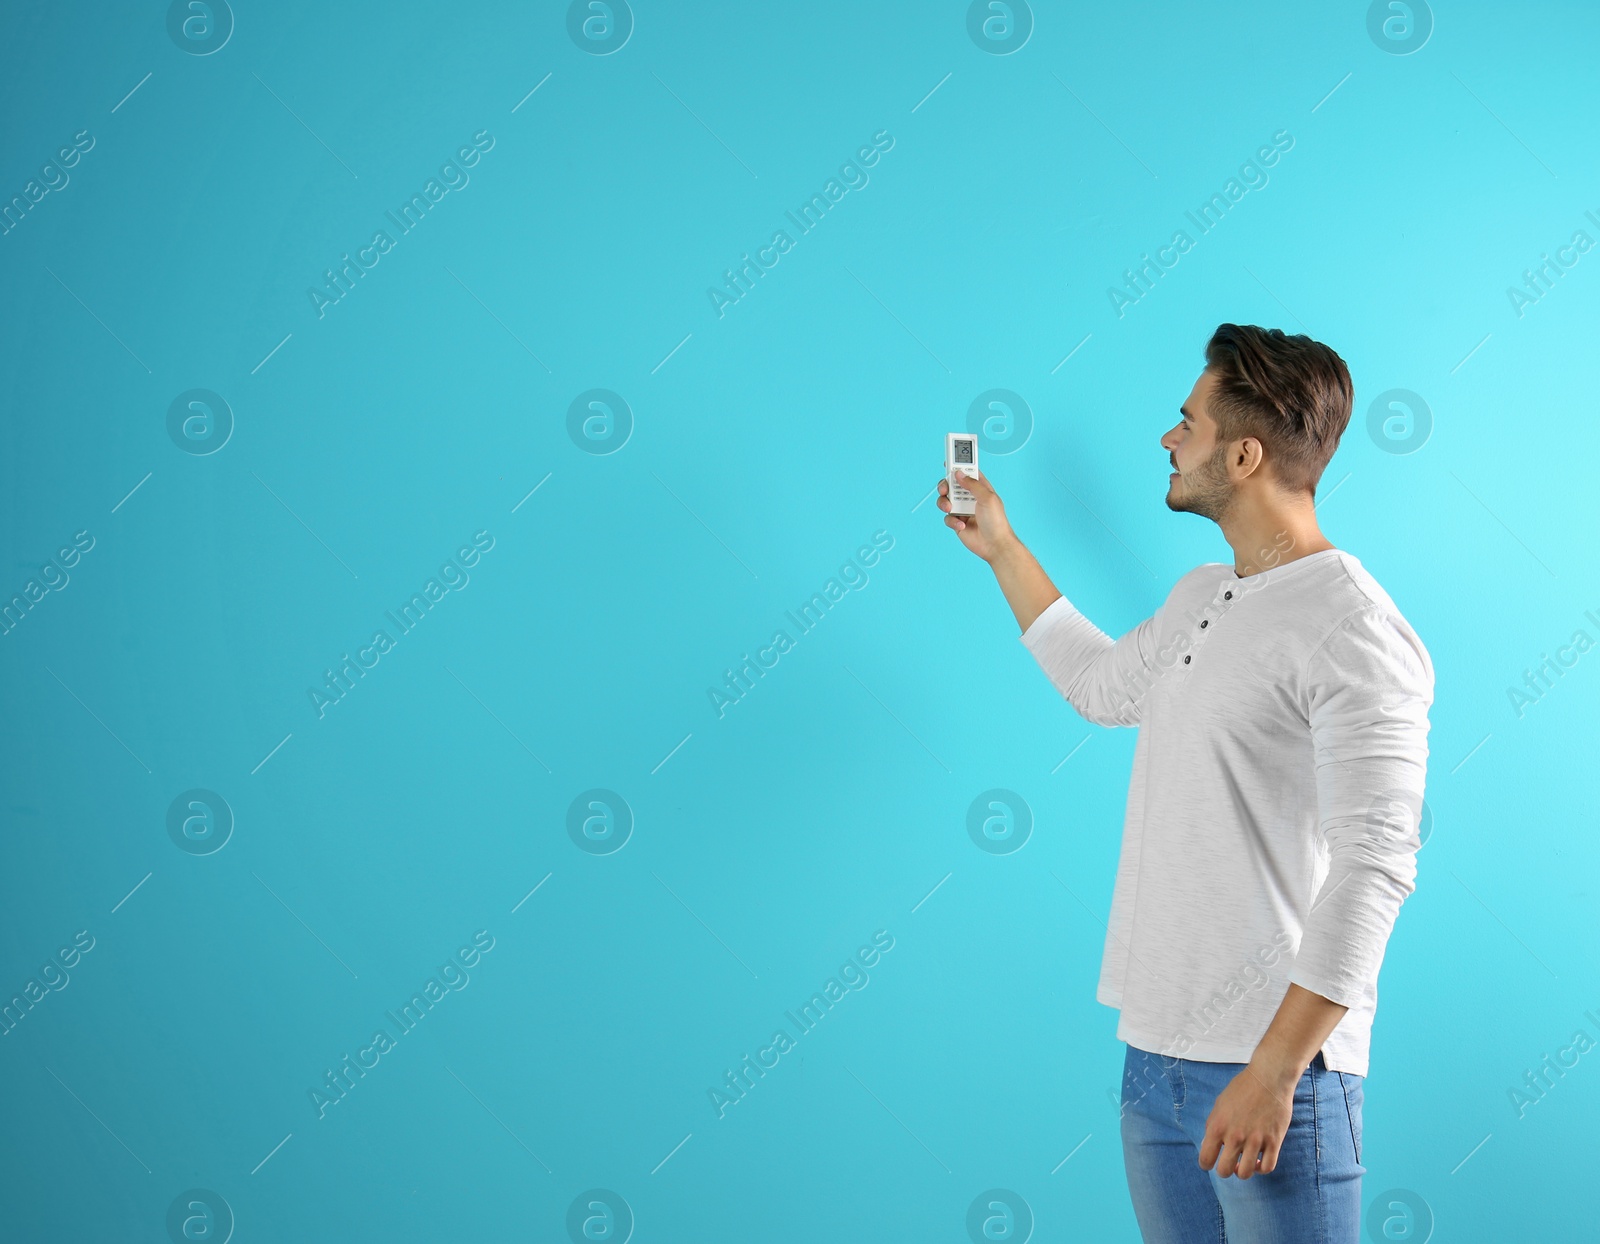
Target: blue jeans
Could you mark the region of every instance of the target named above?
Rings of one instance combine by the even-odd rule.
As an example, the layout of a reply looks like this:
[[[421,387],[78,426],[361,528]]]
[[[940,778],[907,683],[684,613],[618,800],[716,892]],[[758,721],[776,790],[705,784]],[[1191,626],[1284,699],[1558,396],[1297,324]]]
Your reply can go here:
[[[1320,1051],[1295,1088],[1291,1123],[1283,1141],[1275,1170],[1242,1180],[1202,1169],[1197,1162],[1207,1120],[1216,1098],[1245,1065],[1170,1058],[1128,1046],[1122,1088],[1121,1130],[1128,1184],[1144,1244],[1358,1244],[1361,1224],[1361,1116],[1363,1076],[1327,1070]]]

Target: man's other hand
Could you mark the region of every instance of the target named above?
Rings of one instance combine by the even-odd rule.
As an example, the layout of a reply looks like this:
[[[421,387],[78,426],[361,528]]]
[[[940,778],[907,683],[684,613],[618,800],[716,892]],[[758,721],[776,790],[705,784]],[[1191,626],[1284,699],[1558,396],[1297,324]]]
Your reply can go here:
[[[1286,1088],[1264,1079],[1252,1065],[1246,1065],[1218,1096],[1209,1115],[1199,1155],[1199,1166],[1209,1171],[1214,1167],[1219,1178],[1234,1175],[1247,1180],[1256,1172],[1269,1173],[1276,1167],[1280,1149],[1292,1118],[1294,1083]]]

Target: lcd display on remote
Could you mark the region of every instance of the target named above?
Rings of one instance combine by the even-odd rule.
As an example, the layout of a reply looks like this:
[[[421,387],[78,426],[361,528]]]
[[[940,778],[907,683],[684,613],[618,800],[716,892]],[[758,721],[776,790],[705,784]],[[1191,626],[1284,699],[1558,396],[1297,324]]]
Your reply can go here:
[[[973,441],[959,439],[954,442],[955,448],[955,463],[960,464],[973,464]]]

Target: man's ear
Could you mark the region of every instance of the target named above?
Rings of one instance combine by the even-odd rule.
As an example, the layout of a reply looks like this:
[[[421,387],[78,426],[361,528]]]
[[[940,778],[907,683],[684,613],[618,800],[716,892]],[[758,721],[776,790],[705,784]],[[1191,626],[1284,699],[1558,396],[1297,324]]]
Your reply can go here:
[[[1235,443],[1235,448],[1230,456],[1232,461],[1232,473],[1240,480],[1258,472],[1264,460],[1264,448],[1260,440],[1254,437],[1246,437]]]

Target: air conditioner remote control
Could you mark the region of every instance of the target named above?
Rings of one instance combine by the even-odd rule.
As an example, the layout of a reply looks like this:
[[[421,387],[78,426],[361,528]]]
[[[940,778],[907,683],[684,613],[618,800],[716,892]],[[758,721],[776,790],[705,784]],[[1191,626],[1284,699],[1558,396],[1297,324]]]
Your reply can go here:
[[[976,496],[958,482],[963,478],[979,476],[977,436],[971,433],[947,433],[945,463],[949,489],[950,513],[957,515],[974,515]]]

